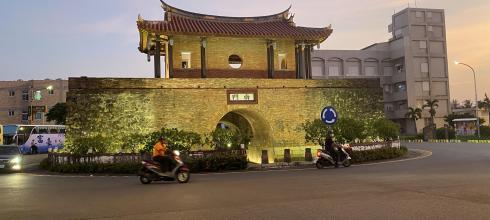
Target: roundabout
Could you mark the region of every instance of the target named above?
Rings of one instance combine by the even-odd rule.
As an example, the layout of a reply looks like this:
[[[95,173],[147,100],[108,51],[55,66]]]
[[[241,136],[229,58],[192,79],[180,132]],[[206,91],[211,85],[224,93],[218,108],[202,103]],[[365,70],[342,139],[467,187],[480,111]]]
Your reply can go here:
[[[317,210],[331,207],[328,216],[333,218],[345,216],[347,212],[351,218],[358,219],[402,218],[411,219],[421,215],[431,218],[446,219],[483,219],[490,214],[490,188],[490,174],[486,172],[490,164],[490,145],[476,144],[447,144],[423,143],[421,144],[408,144],[409,149],[420,149],[417,157],[398,160],[356,165],[346,168],[318,170],[313,168],[224,173],[214,174],[196,174],[188,184],[166,183],[157,183],[149,185],[141,185],[136,176],[57,176],[25,173],[6,175],[0,175],[0,192],[7,198],[16,198],[9,201],[0,199],[1,210],[0,215],[9,219],[50,219],[54,217],[62,219],[129,219],[168,218],[190,219],[201,218],[222,219],[226,218],[249,219],[284,219],[317,218]],[[165,203],[171,197],[173,202]]]

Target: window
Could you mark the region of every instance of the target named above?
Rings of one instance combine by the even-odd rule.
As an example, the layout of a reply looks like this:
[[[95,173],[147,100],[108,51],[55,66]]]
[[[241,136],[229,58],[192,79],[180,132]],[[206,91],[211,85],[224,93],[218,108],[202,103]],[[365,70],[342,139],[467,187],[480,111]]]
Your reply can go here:
[[[191,52],[182,52],[181,55],[181,59],[182,61],[181,65],[182,69],[190,69],[191,67]]]
[[[15,111],[11,109],[8,110],[8,115],[11,117],[15,115]]]
[[[375,72],[377,72],[377,68],[373,66],[367,66],[366,68],[365,66],[365,71],[367,76],[374,76],[379,75]]]
[[[426,49],[427,48],[427,44],[426,41],[419,41],[419,48],[422,49]]]
[[[22,114],[22,121],[28,121],[28,112],[27,111],[23,111]]]
[[[47,92],[48,90],[48,95],[53,95],[54,94],[54,90],[52,89],[48,89]]]
[[[422,82],[422,90],[423,92],[427,92],[430,91],[430,86],[429,82]]]
[[[41,92],[42,91],[38,90],[33,92],[33,96],[34,100],[38,101],[41,100],[42,97]]]
[[[386,84],[382,87],[384,88],[384,92],[388,93],[392,93],[392,86],[388,84]]]
[[[359,75],[359,67],[357,66],[350,66],[349,65],[348,70],[349,75]]]
[[[428,31],[431,32],[433,31],[433,27],[432,26],[428,26]]]
[[[401,64],[396,64],[395,67],[398,73],[402,73],[404,69],[404,66]]]
[[[29,101],[29,95],[27,90],[24,90],[22,96],[22,100],[25,101]]]
[[[395,92],[405,92],[406,90],[406,83],[402,82],[404,83],[396,83],[395,86]]]
[[[14,90],[10,90],[9,93],[9,97],[11,97],[15,96],[15,91]]]
[[[428,69],[428,63],[421,63],[421,72],[424,73],[428,73],[429,71],[428,72],[429,67]]]
[[[416,11],[416,17],[419,18],[423,17],[423,12],[419,11]]]
[[[242,59],[237,55],[230,55],[228,60],[229,64],[230,67],[234,69],[239,69],[242,65]]]
[[[395,109],[393,109],[393,104],[386,104],[385,106],[385,110],[389,112],[391,112]]]
[[[280,66],[279,70],[280,69],[281,70],[285,70],[289,69],[287,67],[287,63],[286,54],[278,54],[278,58]]]
[[[36,112],[35,115],[35,119],[37,120],[41,120],[43,116],[43,113],[41,112]]]
[[[338,76],[340,75],[339,71],[339,67],[337,66],[330,66],[328,72],[329,70],[329,76]]]

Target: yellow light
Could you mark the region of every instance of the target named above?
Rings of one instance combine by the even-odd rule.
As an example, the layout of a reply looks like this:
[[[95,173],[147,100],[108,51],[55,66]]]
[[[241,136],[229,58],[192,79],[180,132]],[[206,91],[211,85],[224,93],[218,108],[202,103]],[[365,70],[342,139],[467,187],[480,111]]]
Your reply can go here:
[[[456,61],[453,62],[457,65],[461,63],[457,61]]]
[[[14,170],[21,170],[21,165],[19,164],[15,164],[17,165],[13,165],[12,168]]]
[[[53,86],[51,85],[50,84],[47,88],[47,90],[53,90]]]

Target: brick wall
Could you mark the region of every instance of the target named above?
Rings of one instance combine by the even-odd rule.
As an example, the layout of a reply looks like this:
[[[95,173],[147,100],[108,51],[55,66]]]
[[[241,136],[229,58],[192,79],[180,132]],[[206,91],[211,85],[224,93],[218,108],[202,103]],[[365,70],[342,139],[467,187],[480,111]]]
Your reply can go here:
[[[382,93],[378,80],[345,80],[245,79],[135,79],[71,78],[68,96],[68,139],[75,137],[83,132],[87,134],[100,134],[110,136],[114,143],[120,143],[132,133],[145,133],[163,127],[178,128],[203,134],[207,134],[214,130],[221,118],[230,112],[235,112],[248,120],[254,131],[254,137],[250,146],[258,152],[262,149],[269,149],[272,161],[274,149],[297,148],[306,145],[301,123],[318,118],[322,108],[327,105],[336,106],[341,117],[353,117],[362,120],[373,120],[383,116]],[[227,89],[256,89],[258,93],[258,104],[228,105]]]
[[[243,62],[240,70],[254,70],[267,71],[267,40],[256,38],[234,38],[212,37],[208,37],[206,49],[207,69],[211,70],[236,71],[228,65],[228,59],[230,55],[236,55],[240,56]],[[201,38],[197,36],[182,36],[173,36],[174,41],[173,52],[173,68],[177,74],[182,67],[182,52],[191,52],[191,70],[195,71],[201,69],[200,48],[200,44]],[[280,71],[288,71],[295,72],[295,44],[294,40],[276,40],[276,48],[274,56],[274,64],[276,70],[280,70],[280,64],[278,58],[278,54],[286,54],[287,65],[288,69]],[[176,74],[175,77],[182,78]]]

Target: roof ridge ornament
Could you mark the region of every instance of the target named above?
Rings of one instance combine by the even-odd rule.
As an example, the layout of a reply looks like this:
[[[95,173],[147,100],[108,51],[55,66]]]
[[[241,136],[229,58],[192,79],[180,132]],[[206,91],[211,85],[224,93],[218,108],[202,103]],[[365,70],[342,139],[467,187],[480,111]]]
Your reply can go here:
[[[160,0],[162,7],[166,14],[171,14],[176,16],[180,16],[195,19],[199,19],[212,20],[228,22],[266,22],[286,20],[287,22],[290,12],[291,7],[292,9],[292,4],[285,10],[279,13],[274,14],[270,15],[261,16],[247,17],[239,17],[223,16],[204,14],[192,12],[177,8],[167,4],[164,0]]]

